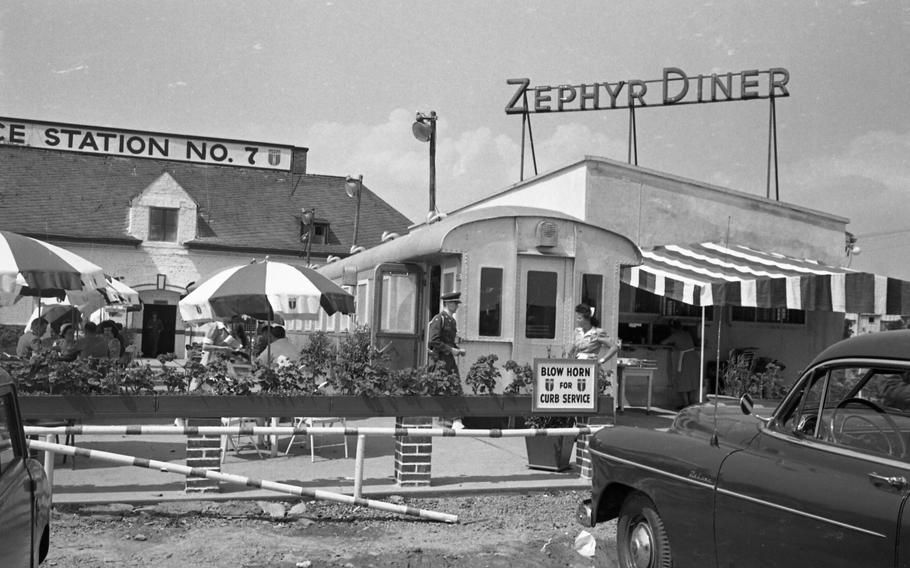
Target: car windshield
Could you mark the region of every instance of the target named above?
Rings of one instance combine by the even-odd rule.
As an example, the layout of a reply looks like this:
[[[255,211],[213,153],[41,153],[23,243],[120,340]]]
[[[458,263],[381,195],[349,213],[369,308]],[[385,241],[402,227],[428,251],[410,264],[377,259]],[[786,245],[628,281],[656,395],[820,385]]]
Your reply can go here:
[[[899,366],[838,365],[816,369],[800,383],[777,422],[779,430],[789,434],[871,454],[887,456],[907,461],[910,436],[910,368]]]

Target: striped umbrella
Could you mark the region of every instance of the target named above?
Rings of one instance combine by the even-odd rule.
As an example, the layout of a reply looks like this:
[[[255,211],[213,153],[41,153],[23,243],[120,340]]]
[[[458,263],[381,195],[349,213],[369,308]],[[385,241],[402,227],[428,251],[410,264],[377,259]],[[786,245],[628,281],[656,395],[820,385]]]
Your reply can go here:
[[[320,309],[331,315],[337,312],[346,314],[354,312],[354,297],[324,276],[309,268],[265,260],[261,262],[238,266],[222,270],[201,283],[198,287],[179,302],[181,316],[185,322],[204,322],[243,314],[261,320],[274,320],[276,315],[286,319],[315,319]]]
[[[40,240],[7,231],[0,231],[0,295],[6,298],[21,296],[31,296],[46,297],[61,296],[68,291],[103,289],[108,284],[100,267],[71,252]]]

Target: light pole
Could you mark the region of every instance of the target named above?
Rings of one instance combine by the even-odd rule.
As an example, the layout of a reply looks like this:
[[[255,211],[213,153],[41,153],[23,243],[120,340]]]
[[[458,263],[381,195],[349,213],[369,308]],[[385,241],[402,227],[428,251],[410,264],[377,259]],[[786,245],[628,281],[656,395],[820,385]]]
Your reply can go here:
[[[437,211],[436,204],[436,172],[435,164],[436,142],[436,128],[437,116],[435,111],[431,111],[428,115],[418,112],[416,114],[416,120],[412,126],[412,132],[417,139],[423,142],[429,142],[429,208],[428,219],[432,217]]]
[[[313,239],[315,215],[315,208],[304,208],[301,212],[301,232],[300,239],[305,243],[306,259],[307,266],[310,266],[310,256],[312,240]]]
[[[345,187],[346,194],[356,200],[355,213],[353,233],[351,249],[351,253],[353,253],[358,243],[359,217],[360,213],[362,186],[363,175],[357,177],[347,176]]]

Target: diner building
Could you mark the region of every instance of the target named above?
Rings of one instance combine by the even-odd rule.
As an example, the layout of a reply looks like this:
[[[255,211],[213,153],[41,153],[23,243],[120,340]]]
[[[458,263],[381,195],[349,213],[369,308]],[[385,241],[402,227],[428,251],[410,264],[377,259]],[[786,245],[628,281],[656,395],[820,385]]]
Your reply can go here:
[[[0,228],[44,240],[70,250],[101,266],[107,274],[139,292],[140,305],[132,312],[115,311],[108,314],[133,332],[134,341],[148,357],[149,344],[142,345],[142,331],[153,314],[165,324],[155,353],[175,353],[181,358],[194,330],[181,321],[176,303],[197,283],[220,269],[265,259],[300,264],[322,264],[332,256],[345,257],[355,245],[367,247],[379,243],[384,232],[402,232],[411,221],[358,181],[352,186],[345,177],[308,172],[307,148],[250,142],[6,119],[0,121]],[[0,310],[0,324],[24,325],[35,307],[33,299],[27,298]],[[357,222],[358,242],[352,241]]]
[[[733,356],[745,361],[751,371],[760,371],[772,361],[783,367],[782,380],[789,383],[817,352],[843,337],[857,314],[910,314],[910,283],[880,275],[866,274],[845,268],[850,242],[846,218],[736,190],[721,187],[599,157],[588,156],[578,161],[520,182],[449,215],[485,207],[520,206],[553,209],[623,235],[642,249],[643,264],[622,268],[618,312],[599,314],[603,327],[622,341],[621,358],[653,364],[652,385],[653,404],[673,408],[680,400],[669,381],[670,347],[661,343],[670,333],[672,320],[678,320],[694,339],[695,349],[686,356],[695,358],[705,391],[712,391],[720,360],[721,373]],[[630,403],[645,404],[647,384],[626,384]]]

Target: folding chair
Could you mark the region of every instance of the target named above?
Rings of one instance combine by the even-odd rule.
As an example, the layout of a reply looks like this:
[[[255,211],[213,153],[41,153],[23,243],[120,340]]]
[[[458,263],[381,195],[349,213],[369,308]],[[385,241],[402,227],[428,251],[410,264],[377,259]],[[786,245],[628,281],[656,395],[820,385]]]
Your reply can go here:
[[[229,443],[239,455],[241,449],[252,446],[255,450],[260,458],[265,457],[260,449],[258,441],[254,435],[244,434],[239,435],[222,435],[221,440],[221,462],[223,463]],[[223,426],[257,426],[256,419],[243,417],[222,417],[221,421]],[[245,444],[240,444],[241,437],[248,440]]]
[[[342,426],[346,426],[346,419],[339,417],[295,417],[293,424],[296,429],[304,424],[307,428],[311,428],[315,425],[319,425],[331,427],[340,422]],[[345,459],[349,457],[347,440],[347,436],[343,435],[343,441],[335,443],[327,443],[316,445],[314,435],[311,430],[308,434],[311,457],[311,462],[315,462],[315,452],[316,448],[324,448],[329,447],[344,446],[344,451]],[[287,455],[293,445],[296,435],[292,435],[284,454]]]

